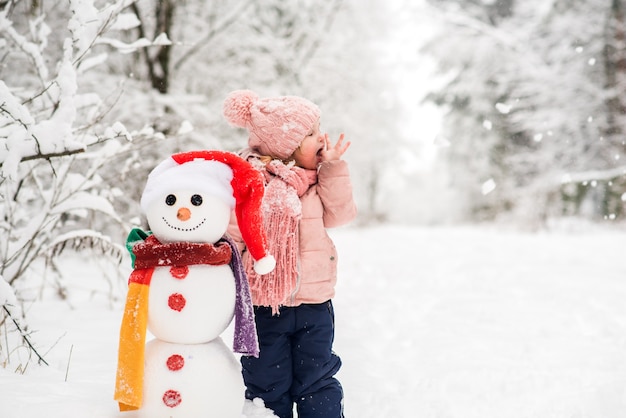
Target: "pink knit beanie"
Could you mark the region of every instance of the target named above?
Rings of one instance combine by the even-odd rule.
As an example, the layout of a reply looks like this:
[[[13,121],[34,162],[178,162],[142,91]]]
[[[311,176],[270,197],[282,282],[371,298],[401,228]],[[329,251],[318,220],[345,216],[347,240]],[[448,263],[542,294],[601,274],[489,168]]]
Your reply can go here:
[[[261,99],[257,94],[249,90],[237,90],[232,92],[226,97],[223,108],[224,116],[231,125],[246,128],[249,132],[248,146],[260,154],[282,159],[290,157],[320,118],[320,110],[315,104],[303,98],[295,96],[285,96]]]

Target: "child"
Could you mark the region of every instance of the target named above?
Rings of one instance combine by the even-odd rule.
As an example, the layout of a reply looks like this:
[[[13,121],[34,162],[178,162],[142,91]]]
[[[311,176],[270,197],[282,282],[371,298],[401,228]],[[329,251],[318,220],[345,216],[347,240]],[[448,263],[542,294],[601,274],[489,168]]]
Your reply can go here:
[[[248,147],[240,154],[262,172],[267,182],[263,205],[269,252],[276,258],[276,269],[267,275],[257,275],[252,268],[252,260],[247,253],[234,219],[228,231],[242,250],[252,294],[260,347],[260,357],[243,356],[241,360],[247,399],[262,398],[267,406],[280,418],[291,418],[295,402],[299,418],[343,418],[343,392],[340,384],[334,376],[341,366],[340,358],[332,351],[334,335],[334,314],[332,302],[337,270],[337,255],[335,247],[325,229],[345,224],[355,219],[356,213],[347,163],[341,158],[350,145],[341,134],[334,146],[327,135],[320,132],[320,110],[315,104],[303,98],[292,96],[261,99],[251,90],[238,90],[229,94],[224,103],[224,115],[230,124],[248,129]]]

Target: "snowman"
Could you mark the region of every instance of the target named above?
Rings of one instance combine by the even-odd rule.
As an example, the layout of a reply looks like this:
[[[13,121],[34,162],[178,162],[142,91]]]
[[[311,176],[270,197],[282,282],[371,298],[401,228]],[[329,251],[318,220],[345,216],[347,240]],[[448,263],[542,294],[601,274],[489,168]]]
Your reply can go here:
[[[226,234],[233,208],[246,245],[255,261],[255,270],[262,275],[274,269],[275,259],[267,253],[260,208],[263,192],[263,179],[245,160],[232,153],[217,151],[194,151],[173,155],[157,166],[149,175],[141,200],[151,233],[136,229],[131,232],[127,244],[132,255],[134,269],[130,277],[127,299],[121,327],[115,395],[121,411],[138,410],[138,416],[153,418],[217,417],[224,418],[240,418],[244,402],[244,388],[240,368],[232,351],[246,355],[258,356],[259,351],[251,299],[248,284],[237,248]],[[229,349],[220,336],[235,318],[233,350]],[[155,337],[146,344],[146,330]]]

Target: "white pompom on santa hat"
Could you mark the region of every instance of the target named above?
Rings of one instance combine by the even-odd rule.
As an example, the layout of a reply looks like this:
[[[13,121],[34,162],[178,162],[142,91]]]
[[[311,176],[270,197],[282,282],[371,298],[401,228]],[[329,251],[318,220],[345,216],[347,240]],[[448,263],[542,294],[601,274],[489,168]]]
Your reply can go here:
[[[255,261],[254,270],[259,274],[267,274],[274,269],[276,262],[273,256],[267,253],[266,233],[263,228],[264,223],[261,207],[264,190],[263,175],[242,158],[231,152],[212,150],[201,150],[175,154],[158,165],[149,175],[141,200],[141,207],[145,211],[155,199],[160,196],[160,191],[169,186],[180,188],[188,186],[196,190],[208,193],[222,198],[235,212],[242,237],[250,254]]]

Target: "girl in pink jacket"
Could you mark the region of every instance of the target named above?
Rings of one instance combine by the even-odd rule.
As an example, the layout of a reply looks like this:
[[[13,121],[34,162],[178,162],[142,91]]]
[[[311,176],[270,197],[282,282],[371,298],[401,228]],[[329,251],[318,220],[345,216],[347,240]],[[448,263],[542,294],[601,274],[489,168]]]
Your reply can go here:
[[[310,101],[296,96],[285,96],[261,99],[251,90],[238,90],[229,94],[224,103],[224,114],[229,123],[249,130],[248,147],[240,154],[262,172],[267,182],[263,205],[269,252],[276,258],[276,268],[269,274],[257,275],[252,267],[252,258],[248,256],[234,217],[228,232],[240,247],[250,283],[260,347],[260,357],[243,356],[241,360],[247,399],[262,398],[267,406],[280,418],[291,418],[295,402],[299,418],[343,418],[343,391],[335,376],[342,362],[332,350],[334,335],[334,313],[332,303],[337,275],[337,251],[325,229],[351,222],[357,216],[347,164],[341,158],[350,145],[342,135],[334,145],[327,135],[320,132],[320,109]]]

